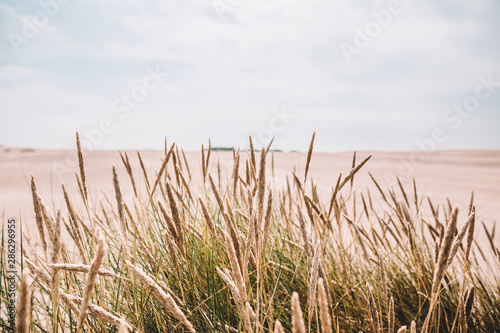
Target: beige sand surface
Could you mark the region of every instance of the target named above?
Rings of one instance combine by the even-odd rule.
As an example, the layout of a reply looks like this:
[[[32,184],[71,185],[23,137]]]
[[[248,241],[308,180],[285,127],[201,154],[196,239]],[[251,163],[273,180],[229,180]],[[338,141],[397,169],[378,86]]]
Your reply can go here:
[[[463,209],[459,217],[464,220],[472,190],[474,191],[478,218],[490,227],[500,216],[500,151],[439,151],[423,153],[411,152],[357,152],[358,162],[371,153],[374,157],[369,161],[356,177],[354,187],[362,189],[368,187],[374,197],[379,197],[376,189],[368,175],[368,171],[372,173],[382,186],[397,186],[394,176],[399,176],[404,184],[410,186],[414,176],[417,181],[418,192],[429,196],[436,202],[444,204],[448,197],[453,205],[457,204]],[[40,150],[0,147],[0,207],[3,212],[4,220],[9,217],[21,218],[24,226],[34,226],[34,221],[29,182],[31,173],[35,176],[39,192],[46,203],[54,210],[58,208],[65,210],[60,183],[65,183],[79,211],[83,212],[77,191],[75,174],[78,170],[75,151],[49,150]],[[111,171],[112,165],[117,165],[122,186],[126,199],[132,195],[132,187],[117,151],[85,151],[84,156],[91,201],[96,202],[105,194],[113,198],[112,176]],[[323,200],[327,201],[341,171],[345,176],[351,169],[352,152],[344,153],[314,153],[310,173],[315,182],[319,180],[319,195]],[[274,185],[280,188],[285,182],[285,175],[291,175],[292,170],[303,177],[306,154],[274,152]],[[211,172],[216,173],[219,161],[222,175],[230,174],[232,165],[232,152],[212,152],[211,165]],[[141,151],[146,168],[153,174],[159,169],[163,151]],[[193,175],[193,182],[199,182],[201,165],[199,152],[185,152]],[[137,182],[142,182],[142,175],[135,151],[128,151]],[[268,159],[268,175],[272,173],[272,161]],[[496,241],[500,240],[500,231],[496,236]],[[145,188],[141,187],[140,191],[145,194]],[[240,172],[244,172],[243,163]]]

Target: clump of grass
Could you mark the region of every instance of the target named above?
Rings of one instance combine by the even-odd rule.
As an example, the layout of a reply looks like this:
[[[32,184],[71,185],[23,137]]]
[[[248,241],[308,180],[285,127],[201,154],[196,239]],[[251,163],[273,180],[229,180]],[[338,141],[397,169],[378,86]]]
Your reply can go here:
[[[325,333],[350,332],[496,332],[500,321],[500,282],[493,272],[498,269],[498,251],[493,241],[494,230],[485,229],[494,257],[474,242],[475,210],[472,199],[467,220],[463,223],[449,202],[440,205],[418,195],[415,181],[409,192],[397,178],[398,188],[383,189],[372,175],[373,187],[359,192],[354,185],[355,177],[369,160],[371,155],[357,163],[333,184],[330,199],[326,203],[320,200],[312,171],[314,134],[307,155],[304,173],[293,172],[285,188],[273,188],[269,178],[268,147],[262,149],[258,160],[251,140],[248,156],[233,150],[233,165],[227,178],[211,172],[210,151],[201,150],[200,183],[193,182],[194,170],[174,143],[167,149],[159,170],[148,175],[140,154],[136,154],[141,170],[134,170],[127,154],[120,155],[131,186],[126,188],[119,182],[118,168],[112,167],[109,179],[115,189],[115,201],[96,202],[88,188],[82,149],[77,135],[78,174],[77,179],[80,199],[71,198],[63,184],[65,206],[58,209],[55,220],[38,194],[34,177],[31,185],[36,224],[43,247],[23,250],[22,304],[18,309],[21,331],[42,332],[84,331],[89,332],[319,332]],[[2,265],[0,298],[8,303],[6,267]],[[33,308],[27,306],[27,271],[34,282]],[[72,244],[67,244],[60,230],[61,224],[65,226]],[[5,331],[13,330],[2,316],[0,326]],[[5,262],[6,252],[2,243],[0,259]],[[123,193],[134,193],[130,198]]]

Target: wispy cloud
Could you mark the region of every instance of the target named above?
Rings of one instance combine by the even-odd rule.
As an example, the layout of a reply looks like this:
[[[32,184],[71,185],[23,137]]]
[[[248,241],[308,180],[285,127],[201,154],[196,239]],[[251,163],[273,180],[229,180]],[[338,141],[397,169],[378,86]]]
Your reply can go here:
[[[354,1],[242,0],[221,16],[211,1],[80,1],[41,0],[45,4],[58,2],[59,10],[37,34],[15,52],[8,37],[9,33],[22,35],[23,25],[44,8],[33,1],[0,6],[0,99],[3,105],[0,144],[46,147],[71,147],[74,131],[90,130],[104,117],[117,122],[117,129],[107,136],[98,148],[161,148],[161,137],[167,135],[189,149],[195,149],[209,138],[217,145],[238,145],[248,134],[257,133],[267,126],[276,108],[285,107],[298,116],[286,129],[276,134],[276,148],[297,149],[297,142],[306,142],[313,130],[318,131],[317,150],[374,149],[416,149],[414,140],[426,136],[435,126],[444,126],[442,115],[445,110],[474,91],[479,76],[493,75],[500,82],[500,46],[496,41],[500,31],[500,24],[494,14],[500,7],[495,1],[482,0],[473,3],[400,0],[401,11],[348,64],[339,45],[353,42],[357,27],[363,30],[374,14],[388,8],[390,1]],[[500,91],[479,106],[471,118],[439,148],[498,148],[499,131],[492,124],[499,123]],[[142,79],[148,66],[158,66],[169,73],[168,78],[142,102],[126,121],[120,122],[109,106],[122,94],[128,92]],[[36,119],[37,125],[32,128],[23,123],[27,118]]]

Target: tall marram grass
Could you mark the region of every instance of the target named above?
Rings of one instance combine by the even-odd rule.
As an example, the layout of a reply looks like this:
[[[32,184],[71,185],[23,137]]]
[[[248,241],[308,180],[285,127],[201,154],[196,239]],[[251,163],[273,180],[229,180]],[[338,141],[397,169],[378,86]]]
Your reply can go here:
[[[176,146],[166,147],[161,167],[156,173],[147,173],[141,155],[137,154],[141,169],[134,170],[126,153],[120,155],[129,179],[119,178],[116,166],[109,166],[109,180],[114,186],[115,196],[98,203],[89,190],[83,153],[77,136],[79,170],[75,170],[80,197],[71,198],[63,185],[65,204],[54,216],[37,191],[35,177],[31,183],[35,220],[42,248],[30,249],[24,243],[22,264],[27,274],[23,274],[21,290],[22,300],[17,313],[18,331],[43,332],[291,332],[500,332],[500,280],[492,273],[498,270],[500,252],[493,242],[495,230],[485,229],[490,249],[480,247],[474,242],[475,210],[473,200],[463,215],[448,202],[442,206],[420,196],[415,183],[407,190],[397,178],[398,188],[383,189],[372,176],[372,190],[359,191],[353,186],[355,177],[371,156],[358,163],[354,156],[352,168],[334,184],[329,200],[321,202],[309,168],[313,160],[314,136],[311,142],[304,171],[291,173],[284,188],[272,188],[269,146],[246,153],[233,152],[234,164],[231,175],[224,179],[221,172],[211,173],[210,150],[201,152],[201,170],[196,170]],[[1,288],[2,314],[9,300],[5,279],[6,267],[2,265]],[[0,325],[3,332],[14,332],[3,316]],[[28,281],[31,281],[32,302],[28,304]],[[200,172],[199,181],[192,180],[195,172]],[[5,262],[5,249],[2,244],[1,259]]]

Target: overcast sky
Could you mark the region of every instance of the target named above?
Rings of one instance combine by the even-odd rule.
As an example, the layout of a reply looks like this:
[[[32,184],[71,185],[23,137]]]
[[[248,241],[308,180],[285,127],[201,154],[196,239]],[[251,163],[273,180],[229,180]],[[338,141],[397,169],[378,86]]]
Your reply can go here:
[[[0,145],[45,148],[74,148],[74,131],[79,131],[86,147],[94,149],[162,148],[165,136],[187,150],[197,149],[211,138],[213,146],[239,146],[251,134],[259,147],[274,135],[274,149],[306,150],[313,131],[317,132],[316,151],[371,150],[416,150],[420,147],[442,149],[500,148],[500,2],[496,0],[377,1],[345,0],[177,0],[155,1],[123,0],[43,0],[39,1],[2,0],[0,4]]]

